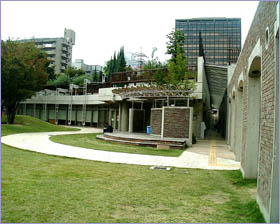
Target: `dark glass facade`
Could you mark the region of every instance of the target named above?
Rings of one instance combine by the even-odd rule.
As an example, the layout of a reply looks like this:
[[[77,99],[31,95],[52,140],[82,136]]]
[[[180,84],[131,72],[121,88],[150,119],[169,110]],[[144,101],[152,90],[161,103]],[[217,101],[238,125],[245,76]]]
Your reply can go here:
[[[197,58],[199,55],[199,35],[201,36],[203,48],[205,63],[224,66],[232,63],[236,63],[241,49],[241,18],[198,18],[196,19],[177,19],[175,23],[175,28],[183,32],[185,36],[185,40],[184,47],[185,55],[188,59],[188,64],[190,68],[196,69],[197,62]]]

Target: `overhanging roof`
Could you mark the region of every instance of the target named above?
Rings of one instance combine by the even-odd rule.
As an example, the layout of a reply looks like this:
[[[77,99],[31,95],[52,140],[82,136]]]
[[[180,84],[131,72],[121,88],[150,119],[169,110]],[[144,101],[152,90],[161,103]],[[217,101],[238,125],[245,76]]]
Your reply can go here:
[[[223,66],[218,66],[214,65],[204,64],[205,71],[208,83],[209,91],[210,92],[211,104],[215,105],[216,108],[219,108],[226,90],[227,86],[227,67]]]

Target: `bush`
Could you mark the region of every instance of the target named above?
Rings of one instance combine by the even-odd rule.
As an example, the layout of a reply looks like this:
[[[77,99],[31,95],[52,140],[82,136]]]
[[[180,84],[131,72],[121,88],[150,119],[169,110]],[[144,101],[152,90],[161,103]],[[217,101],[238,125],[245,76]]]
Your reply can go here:
[[[87,79],[89,77],[86,75],[82,75],[77,77],[76,76],[73,80],[73,83],[76,85],[82,86],[84,83],[84,79]]]

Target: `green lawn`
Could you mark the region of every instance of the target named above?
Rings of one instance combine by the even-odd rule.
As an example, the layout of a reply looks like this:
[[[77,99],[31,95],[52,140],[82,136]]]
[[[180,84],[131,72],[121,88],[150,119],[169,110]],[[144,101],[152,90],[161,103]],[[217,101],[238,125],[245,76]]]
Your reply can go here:
[[[147,166],[141,166],[106,163],[59,157],[21,150],[2,144],[1,153],[1,216],[2,222],[33,223],[58,223],[131,222],[163,222],[183,222],[187,223],[198,222],[218,222],[222,223],[235,222],[264,222],[255,200],[256,180],[243,180],[240,171],[217,171],[209,170],[172,168],[171,171],[159,170],[152,170]],[[2,130],[2,134],[7,135],[7,129]],[[17,131],[9,129],[9,133],[16,133]],[[25,126],[19,131],[24,131]]]
[[[4,124],[6,123],[6,117],[3,117],[1,123],[1,134],[2,136],[16,133],[31,132],[41,132],[62,131],[77,131],[80,129],[74,128],[70,128],[57,126],[43,121],[39,119],[24,115],[17,115],[15,119],[15,121],[13,125]]]
[[[174,156],[172,157],[180,156],[181,154],[184,150],[177,149],[165,150],[158,150],[157,148],[153,147],[146,147],[130,145],[123,144],[117,143],[112,143],[97,139],[96,140],[96,135],[99,135],[97,134],[73,134],[69,135],[63,135],[51,136],[50,139],[51,140],[55,142],[68,145],[81,147],[91,149],[110,151],[117,152],[121,152],[152,155],[167,156]]]

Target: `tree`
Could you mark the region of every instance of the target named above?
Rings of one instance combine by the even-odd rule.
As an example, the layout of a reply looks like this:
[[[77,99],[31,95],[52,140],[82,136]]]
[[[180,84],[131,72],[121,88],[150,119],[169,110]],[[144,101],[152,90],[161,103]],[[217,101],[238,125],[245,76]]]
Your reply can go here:
[[[49,62],[46,66],[46,71],[48,75],[48,81],[51,80],[55,80],[56,78],[55,70],[55,66],[53,65],[51,65],[51,61],[49,61]]]
[[[113,60],[112,57],[108,62],[107,60],[106,67],[104,69],[105,73],[108,78],[109,81],[112,73],[121,72],[127,71],[126,70],[126,63],[124,53],[124,47],[121,47],[119,52],[118,52],[116,57],[116,52],[114,52]]]
[[[172,31],[169,35],[168,33],[167,38],[170,40],[166,43],[167,45],[167,51],[166,53],[171,55],[171,60],[175,62],[176,64],[176,57],[178,53],[184,54],[184,50],[183,47],[185,38],[184,33],[178,30],[174,30],[176,31]]]
[[[169,59],[167,67],[168,67],[168,71],[167,76],[164,81],[170,89],[179,89],[192,91],[195,87],[195,84],[189,80],[189,73],[190,73],[187,68],[187,60],[183,55],[183,54],[180,50],[180,46],[177,46],[177,50],[175,60]]]
[[[126,69],[126,64],[124,52],[124,47],[121,47],[118,60],[119,60],[118,67],[118,72],[124,72]]]
[[[96,65],[95,68],[92,74],[92,80],[93,82],[97,82],[97,74]]]
[[[73,80],[73,78],[81,76],[85,74],[85,73],[82,69],[78,69],[70,66],[68,66],[64,73],[65,74],[71,79],[69,80]]]
[[[39,49],[35,47],[35,44],[31,42],[27,43],[21,43],[16,41],[9,40],[1,42],[1,79],[2,89],[1,93],[2,95],[1,106],[6,109],[7,117],[7,124],[13,124],[16,113],[18,107],[20,102],[25,100],[33,95],[38,91],[40,91],[47,82],[48,76],[46,69],[49,62],[47,58],[47,54],[43,52]]]

